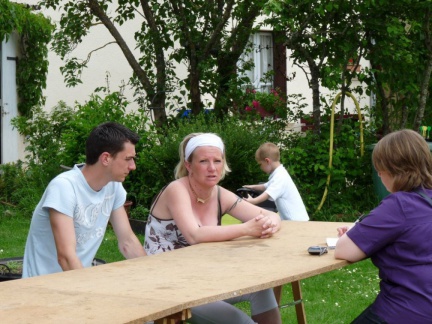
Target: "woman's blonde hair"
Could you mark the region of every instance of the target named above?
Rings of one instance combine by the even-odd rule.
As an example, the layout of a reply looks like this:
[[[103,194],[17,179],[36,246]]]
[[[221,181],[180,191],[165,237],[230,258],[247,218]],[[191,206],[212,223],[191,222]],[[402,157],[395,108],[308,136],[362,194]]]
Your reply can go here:
[[[174,174],[176,179],[189,175],[185,165],[185,151],[187,144],[191,138],[205,133],[192,133],[188,135],[182,140],[182,141],[179,146],[179,154],[180,160],[176,167],[175,166]],[[222,172],[221,175],[221,181],[225,176],[225,175],[231,171],[226,161],[225,152],[222,152],[223,166]],[[194,152],[193,154],[193,151],[188,160],[189,163],[191,163],[193,158]]]
[[[382,138],[376,145],[373,151],[372,156],[373,164],[377,172],[384,171],[388,172],[394,179],[392,192],[401,191],[411,191],[416,188],[420,187],[432,189],[432,157],[429,146],[423,137],[415,131],[407,129],[403,129],[389,134]]]

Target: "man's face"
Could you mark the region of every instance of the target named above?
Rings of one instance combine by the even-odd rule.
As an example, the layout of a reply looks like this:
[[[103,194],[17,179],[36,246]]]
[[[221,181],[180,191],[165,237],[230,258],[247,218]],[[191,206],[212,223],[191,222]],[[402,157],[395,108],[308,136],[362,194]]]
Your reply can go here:
[[[136,169],[135,159],[136,155],[135,149],[135,145],[129,142],[125,142],[123,151],[118,152],[116,156],[112,158],[110,167],[112,176],[112,181],[123,182],[129,173],[131,171]]]

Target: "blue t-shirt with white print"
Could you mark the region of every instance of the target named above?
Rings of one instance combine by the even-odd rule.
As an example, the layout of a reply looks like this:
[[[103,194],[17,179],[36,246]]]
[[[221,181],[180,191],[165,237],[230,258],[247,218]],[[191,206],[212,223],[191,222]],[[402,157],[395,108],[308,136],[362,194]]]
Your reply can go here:
[[[62,271],[57,259],[57,252],[49,217],[49,209],[51,208],[73,219],[76,237],[76,252],[84,267],[90,267],[104,236],[107,225],[112,211],[118,209],[124,204],[127,193],[120,182],[110,182],[99,191],[95,191],[90,187],[81,171],[83,164],[74,166],[72,170],[62,173],[52,180],[46,189],[33,214],[24,254],[23,278],[53,273]]]

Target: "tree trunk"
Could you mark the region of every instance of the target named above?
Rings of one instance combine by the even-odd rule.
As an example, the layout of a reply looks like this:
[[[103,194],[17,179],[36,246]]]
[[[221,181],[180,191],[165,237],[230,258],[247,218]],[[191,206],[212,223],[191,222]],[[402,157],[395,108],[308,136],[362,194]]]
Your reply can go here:
[[[426,63],[425,68],[422,79],[421,87],[420,90],[419,103],[413,127],[414,129],[418,129],[421,125],[424,115],[426,105],[428,96],[429,96],[429,85],[432,72],[432,55],[429,55]]]
[[[162,126],[166,120],[165,103],[165,94],[159,96],[159,91],[155,94],[154,86],[150,81],[145,71],[141,67],[139,63],[118,30],[107,15],[104,10],[96,0],[89,0],[88,5],[92,13],[101,20],[101,21],[116,41],[122,52],[145,91],[147,95],[147,99],[151,104],[151,110],[153,108],[156,125]],[[158,52],[156,65],[158,78],[158,86],[163,88],[165,85],[165,63],[163,55],[163,51],[160,47],[155,50]],[[149,26],[155,28],[157,26]],[[162,102],[160,98],[164,99]]]
[[[228,113],[229,107],[232,104],[226,94],[229,93],[229,85],[232,78],[236,76],[236,63],[232,64],[232,59],[229,58],[229,55],[221,55],[218,59],[218,69],[217,69],[220,79],[218,86],[217,94],[214,106],[215,112],[218,118],[223,118],[224,115]]]
[[[320,92],[319,75],[319,71],[318,67],[314,64],[309,64],[311,75],[310,86],[312,90],[313,106],[313,114],[314,128],[314,132],[315,134],[319,134],[321,133],[320,128],[320,118],[321,114],[320,107]]]
[[[154,99],[151,101],[150,106],[153,113],[155,126],[159,127],[159,128],[166,124],[167,118],[166,112],[165,109],[165,102],[166,96],[165,92],[160,92],[156,94],[155,93]]]
[[[432,70],[432,37],[430,28],[431,10],[429,7],[425,14],[425,18],[423,23],[423,27],[425,35],[424,43],[426,48],[428,52],[424,71],[421,84],[418,109],[416,115],[413,126],[415,130],[420,128],[423,118],[428,96],[429,96],[429,86]]]
[[[201,100],[201,92],[199,84],[200,79],[197,58],[192,56],[191,59],[189,78],[190,92],[191,108],[192,114],[197,115],[202,111],[203,107]]]
[[[383,125],[382,126],[382,134],[383,136],[389,133],[390,132],[389,123],[389,109],[387,97],[385,91],[384,86],[381,81],[380,75],[378,72],[374,72],[374,76],[376,83],[377,92],[379,99],[380,103],[379,107],[381,111]]]

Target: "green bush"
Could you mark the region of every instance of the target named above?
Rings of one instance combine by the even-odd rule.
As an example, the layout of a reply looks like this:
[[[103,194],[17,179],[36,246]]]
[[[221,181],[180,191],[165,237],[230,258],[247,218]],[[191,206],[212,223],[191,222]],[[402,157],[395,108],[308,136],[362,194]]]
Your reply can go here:
[[[0,165],[0,200],[10,203],[16,203],[13,199],[14,188],[16,188],[18,179],[23,178],[22,162],[19,161],[18,163],[12,163],[4,164]]]
[[[220,135],[226,145],[227,161],[232,171],[220,184],[226,188],[234,192],[243,185],[266,181],[268,176],[261,171],[254,158],[256,149],[263,143],[268,141],[282,146],[281,159],[299,189],[308,211],[314,220],[351,220],[360,213],[368,211],[378,203],[372,187],[370,152],[366,150],[364,156],[360,157],[358,126],[344,123],[340,133],[334,139],[333,167],[329,170],[329,124],[322,124],[322,134],[286,132],[286,122],[279,120],[243,120],[235,116],[227,116],[222,120],[216,119],[213,113],[183,118],[172,118],[166,128],[157,130],[150,126],[147,115],[141,111],[127,113],[128,103],[121,94],[116,92],[105,96],[93,95],[87,103],[74,105],[73,109],[60,102],[49,114],[38,108],[31,119],[17,118],[14,123],[18,130],[26,139],[27,162],[0,166],[0,197],[2,201],[16,205],[19,211],[30,215],[43,193],[49,181],[63,170],[60,165],[71,166],[76,163],[83,162],[85,154],[85,141],[92,128],[105,121],[117,121],[136,131],[142,137],[136,147],[137,157],[137,169],[129,175],[123,185],[128,193],[128,199],[134,202],[131,212],[134,217],[146,219],[152,200],[162,187],[174,179],[174,169],[179,160],[178,151],[179,144],[187,134],[195,132],[212,132]],[[321,210],[316,211],[323,196],[328,173],[332,175],[326,200]]]
[[[32,119],[21,116],[13,120],[13,124],[21,134],[25,137],[26,145],[26,163],[29,168],[34,169],[40,167],[44,170],[37,176],[41,177],[42,185],[46,185],[49,181],[61,171],[60,166],[62,159],[64,144],[62,140],[62,135],[67,128],[67,124],[74,117],[74,110],[61,101],[50,113],[43,111],[41,107],[34,108]]]
[[[75,113],[73,117],[68,121],[61,135],[61,139],[63,144],[63,148],[60,161],[62,165],[72,166],[77,163],[81,163],[85,162],[85,143],[88,136],[93,128],[102,123],[110,121],[114,121],[124,125],[129,128],[139,133],[143,136],[142,141],[146,141],[146,132],[145,128],[148,123],[148,118],[139,112],[135,112],[125,113],[129,103],[122,94],[118,92],[114,92],[103,97],[95,94],[91,96],[89,101],[84,104],[77,104],[74,109]]]
[[[329,123],[323,123],[321,127],[322,133],[318,135],[308,132],[306,136],[296,135],[290,136],[284,143],[285,148],[282,152],[282,158],[301,194],[310,216],[315,220],[352,221],[362,213],[371,209],[377,204],[377,199],[374,194],[372,176],[371,152],[366,149],[361,157],[358,125],[347,123],[342,124],[341,132],[334,136],[332,167],[329,169],[329,158],[330,134]],[[323,197],[326,186],[327,178],[330,173],[330,181],[327,196],[321,209],[317,210]]]
[[[47,182],[44,166],[33,164],[32,167],[26,167],[20,160],[17,163],[13,163],[0,165],[0,200],[4,205],[17,207],[17,211],[22,215],[26,217],[31,217],[34,208],[37,204],[44,191],[46,180]]]

